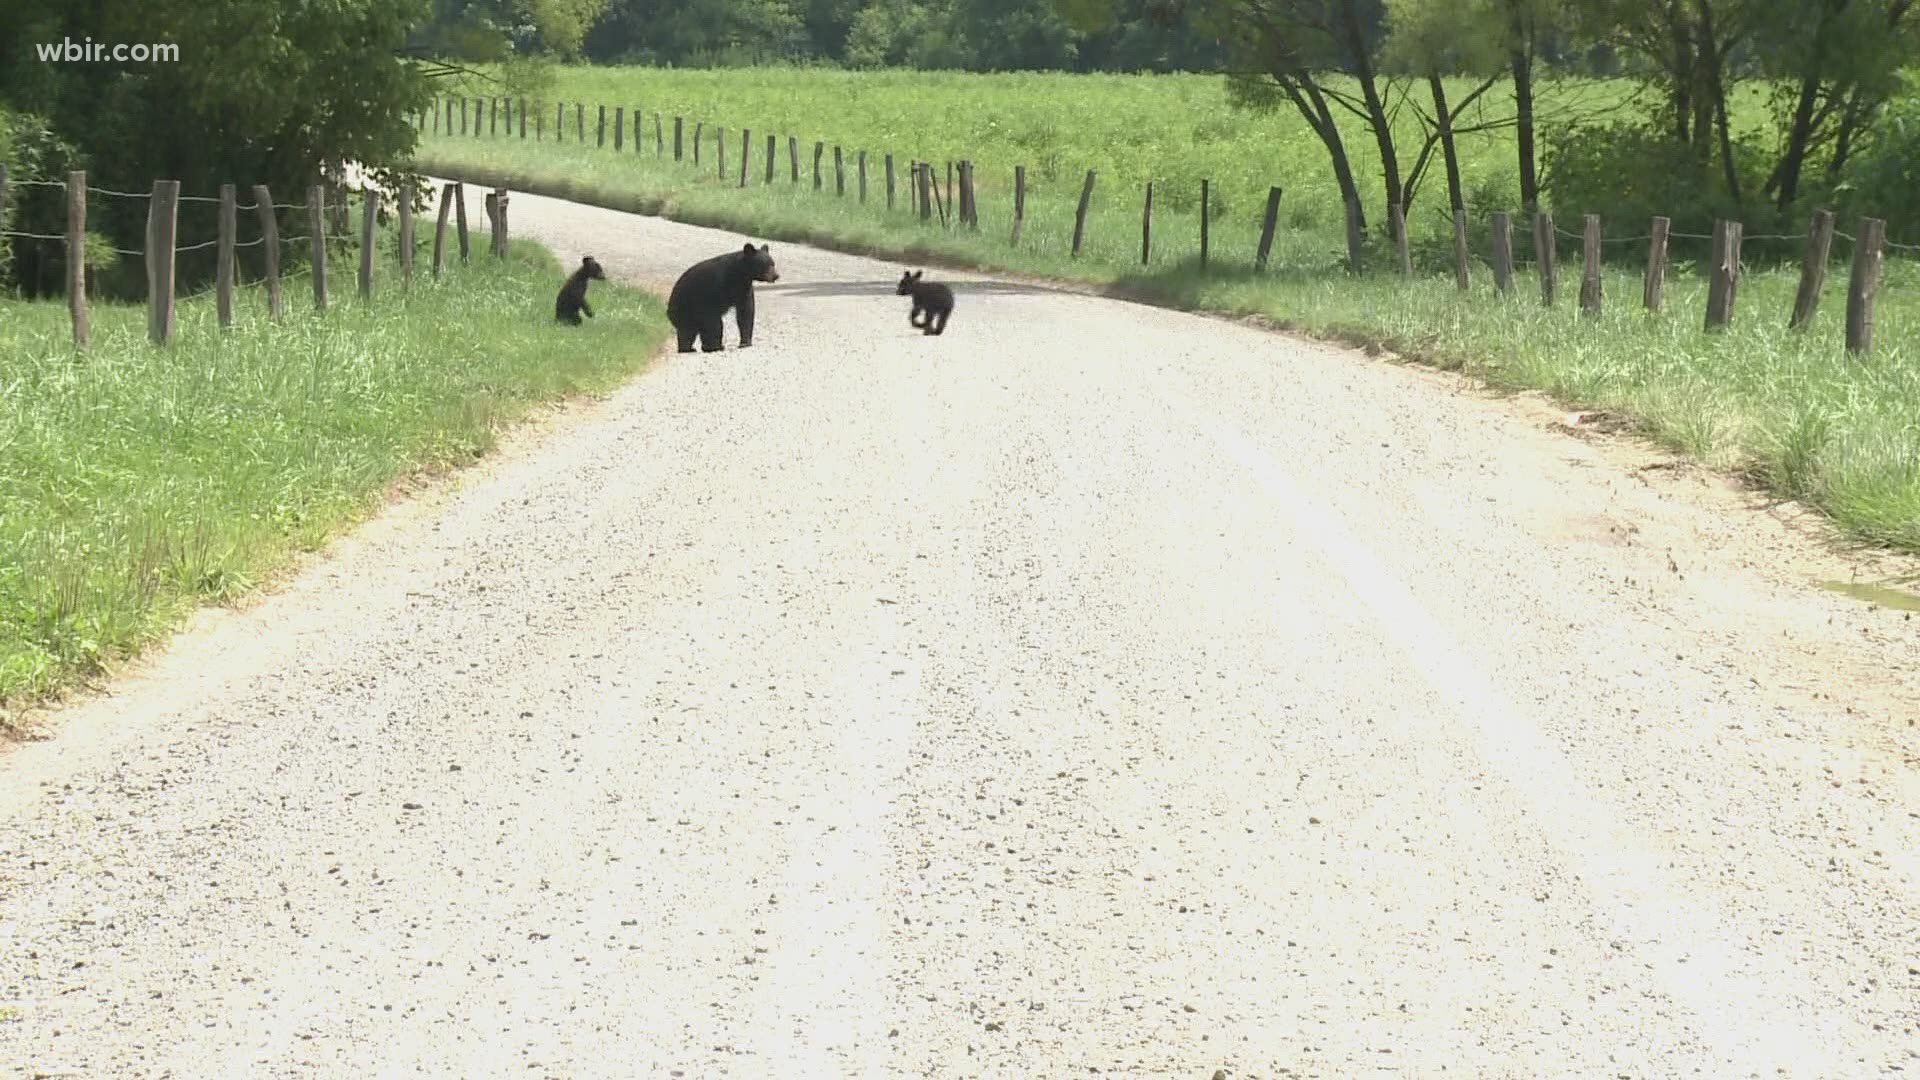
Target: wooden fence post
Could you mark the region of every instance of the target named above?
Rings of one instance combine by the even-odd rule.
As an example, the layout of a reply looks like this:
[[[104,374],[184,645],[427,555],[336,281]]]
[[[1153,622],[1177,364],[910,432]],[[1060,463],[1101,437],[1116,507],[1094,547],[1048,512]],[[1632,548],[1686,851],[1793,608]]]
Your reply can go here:
[[[725,181],[727,170],[724,154],[726,142],[723,127],[716,126],[716,152],[717,174],[719,179]]]
[[[1554,300],[1557,245],[1555,237],[1552,214],[1544,212],[1536,212],[1534,216],[1533,241],[1540,283],[1543,306],[1552,306]]]
[[[618,106],[615,109],[613,130],[614,134],[614,148],[617,153],[623,149],[625,141],[625,118],[626,112],[624,107]]]
[[[504,259],[510,256],[509,202],[510,196],[506,189],[496,189],[496,212],[498,227],[499,256]]]
[[[86,173],[82,171],[70,171],[67,180],[66,282],[75,349],[87,349],[90,339],[90,329],[87,302],[85,269]]]
[[[483,137],[487,132],[483,124],[483,100],[476,97],[473,101],[473,134],[476,139]],[[340,207],[343,212],[351,212],[343,200]]]
[[[414,180],[410,177],[402,181],[399,195],[400,201],[398,209],[398,229],[399,259],[401,268],[403,291],[410,291],[414,264],[414,230],[413,213],[416,190]],[[520,119],[524,122],[524,109]]]
[[[604,148],[606,140],[606,109],[604,104],[597,104],[596,148]]]
[[[772,185],[774,178],[774,173],[777,157],[777,136],[769,133],[766,138],[764,175],[763,180],[764,185]]]
[[[1492,229],[1492,272],[1496,291],[1502,295],[1509,294],[1512,289],[1512,240],[1510,215],[1503,211],[1496,211],[1491,215]]]
[[[576,126],[577,142],[584,143],[584,107],[583,103],[576,102]]]
[[[1201,182],[1200,213],[1200,239],[1199,264],[1202,271],[1206,268],[1209,255],[1210,203],[1210,180],[1202,177]]]
[[[796,136],[788,135],[787,146],[789,152],[791,183],[797,185],[800,180],[800,169],[798,155],[798,141]]]
[[[1348,253],[1349,273],[1358,275],[1362,269],[1362,221],[1360,204],[1356,201],[1349,201],[1346,205],[1346,240]]]
[[[1016,165],[1015,170],[1014,210],[1010,241],[1010,246],[1018,246],[1024,223],[1025,179],[1025,165]]]
[[[316,310],[325,311],[327,304],[327,273],[324,187],[315,184],[308,192],[309,223],[311,231],[310,240],[312,248],[312,283]]]
[[[654,122],[656,141],[656,156],[664,158],[665,153],[665,147],[662,116],[657,111],[654,115]]]
[[[692,138],[692,161],[695,166],[699,166],[701,159],[701,148],[704,136],[704,121],[696,121]]]
[[[1800,279],[1789,324],[1789,329],[1804,330],[1816,312],[1824,284],[1834,230],[1834,214],[1824,208],[1815,211],[1809,229]]]
[[[488,100],[488,112],[489,116],[488,129],[488,136],[492,138],[498,136],[498,123],[499,99],[491,96]]]
[[[1714,226],[1708,297],[1705,324],[1707,331],[1722,328],[1731,323],[1737,290],[1740,254],[1743,226],[1741,222],[1717,220]]]
[[[376,189],[370,187],[364,192],[359,271],[359,292],[362,300],[370,300],[372,296],[374,259],[376,238],[375,228],[380,204],[380,196]]]
[[[469,235],[464,198],[464,183],[454,182],[454,211],[456,226],[456,234],[461,263],[465,266],[469,261]]]
[[[740,157],[739,186],[744,189],[747,185],[747,180],[750,152],[750,129],[742,128],[742,147]]]
[[[963,160],[961,173],[962,197],[966,226],[972,231],[978,231],[978,218],[977,201],[974,180],[974,164],[971,159]]]
[[[1670,218],[1655,215],[1651,220],[1649,253],[1643,288],[1643,305],[1647,311],[1657,313],[1662,308],[1664,279],[1667,267],[1667,252],[1670,227]]]
[[[834,148],[834,166],[836,185],[836,196],[844,198],[844,171],[842,150],[841,146],[837,145]]]
[[[884,163],[887,199],[887,208],[890,212],[895,207],[895,170],[894,159],[892,153],[886,153],[884,157]]]
[[[556,143],[564,143],[564,104],[556,101]]]
[[[443,103],[445,116],[445,134],[449,136],[453,135],[453,121],[454,99],[450,97],[445,99]]]
[[[446,183],[442,189],[433,245],[432,274],[436,279],[440,275],[444,262],[444,242],[454,191],[454,184]]]
[[[867,180],[866,151],[860,149],[856,156],[858,185],[858,200],[862,205],[867,201]]]
[[[497,191],[487,191],[483,197],[483,208],[486,216],[489,232],[489,255],[494,258],[499,256],[498,220],[497,213]]]
[[[1397,259],[1403,276],[1410,278],[1415,274],[1410,252],[1410,242],[1406,230],[1403,204],[1395,202],[1389,206],[1389,227],[1395,239]]]
[[[280,238],[270,190],[266,185],[254,185],[253,190],[256,212],[259,218],[263,241],[264,270],[266,279],[269,318],[276,321],[283,315],[280,284]]]
[[[948,186],[946,196],[943,200],[939,183],[937,177],[932,180],[932,191],[936,209],[943,229],[949,226],[949,219],[952,212],[952,193],[950,181]],[[931,163],[927,167],[931,177]]]
[[[519,100],[519,112],[518,117],[519,125],[519,138],[524,141],[527,136],[527,113],[528,105],[527,101],[524,97]]]
[[[917,193],[919,216],[923,223],[927,222],[932,216],[931,177],[930,166],[924,163],[915,162],[913,166],[915,189]]]
[[[1602,237],[1600,216],[1586,213],[1583,217],[1583,267],[1579,303],[1583,314],[1598,315],[1602,310],[1601,245]]]
[[[146,247],[149,295],[149,337],[154,344],[165,345],[171,342],[174,330],[175,276],[177,213],[180,183],[176,180],[155,180],[149,203],[148,232]]]
[[[459,97],[460,109],[460,134],[463,136],[468,133],[468,111],[469,101],[463,96]]]
[[[683,161],[683,118],[676,115],[674,127],[673,154],[675,162]]]
[[[441,127],[441,123],[440,119],[441,111],[437,98],[435,102],[430,108],[432,115],[432,133],[436,136],[440,134]]]
[[[1880,276],[1885,238],[1885,220],[1863,217],[1858,226],[1849,283],[1846,319],[1846,348],[1850,354],[1863,355],[1871,351],[1873,331],[1875,297]]]
[[[1153,182],[1150,180],[1146,182],[1142,225],[1142,237],[1141,260],[1143,266],[1150,263],[1152,207],[1153,195]]]
[[[817,192],[823,188],[823,182],[821,166],[824,147],[822,142],[816,141],[813,158],[813,187]]]
[[[1072,241],[1071,256],[1076,257],[1080,254],[1083,244],[1086,217],[1089,208],[1091,195],[1096,181],[1095,171],[1090,169],[1086,174],[1076,212],[1075,225]]]
[[[1283,190],[1278,186],[1271,186],[1269,192],[1263,218],[1262,229],[1257,249],[1255,264],[1257,269],[1264,270],[1267,265],[1277,225],[1277,213]]]
[[[219,207],[216,276],[216,299],[218,323],[223,330],[231,328],[237,212],[237,188],[233,183],[223,183],[219,190]]]
[[[1456,285],[1459,290],[1466,291],[1470,289],[1470,264],[1471,260],[1466,209],[1462,207],[1455,207],[1452,214],[1455,263],[1456,267]]]

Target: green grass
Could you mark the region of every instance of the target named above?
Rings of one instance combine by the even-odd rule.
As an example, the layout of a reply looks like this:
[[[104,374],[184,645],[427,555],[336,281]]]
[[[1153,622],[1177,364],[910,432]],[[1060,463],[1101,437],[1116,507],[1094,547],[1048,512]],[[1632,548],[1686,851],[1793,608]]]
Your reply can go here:
[[[380,505],[394,482],[409,474],[465,464],[489,449],[497,429],[552,398],[610,388],[644,365],[666,333],[662,306],[646,293],[612,289],[584,328],[555,327],[550,305],[561,274],[544,248],[518,243],[506,263],[476,253],[470,266],[452,265],[438,282],[420,274],[409,296],[401,293],[389,264],[371,305],[354,296],[351,270],[337,275],[331,310],[314,314],[304,276],[287,282],[287,315],[278,326],[267,321],[260,291],[247,288],[236,301],[236,327],[223,338],[209,295],[181,301],[174,345],[160,350],[146,344],[144,308],[94,305],[91,350],[74,354],[64,305],[0,301],[0,705],[28,702],[108,666],[166,632],[193,606],[235,598]]]
[[[1572,407],[1625,413],[1660,443],[1822,508],[1853,538],[1920,552],[1920,265],[1896,253],[1885,266],[1871,358],[1850,358],[1841,346],[1846,267],[1831,273],[1819,315],[1804,335],[1784,330],[1798,273],[1753,265],[1742,276],[1732,330],[1703,332],[1705,285],[1691,247],[1677,242],[1661,315],[1643,313],[1633,243],[1605,271],[1606,311],[1596,318],[1577,314],[1577,243],[1563,242],[1558,305],[1542,309],[1531,266],[1521,265],[1512,298],[1491,289],[1484,230],[1476,225],[1474,287],[1464,295],[1451,284],[1449,228],[1429,212],[1411,223],[1421,275],[1409,283],[1392,271],[1391,251],[1370,247],[1366,275],[1347,276],[1337,208],[1317,147],[1296,119],[1228,111],[1217,77],[1186,76],[952,75],[775,70],[679,71],[595,68],[564,71],[558,97],[587,101],[588,145],[569,139],[556,145],[548,111],[546,140],[423,135],[419,161],[428,170],[778,239],[889,257],[1070,280],[1189,309],[1265,317],[1294,329],[1464,370],[1498,387],[1545,390]],[[939,161],[964,153],[978,164],[980,233],[922,225],[908,214],[903,163],[914,157]],[[649,136],[641,151],[592,147],[596,103],[644,108]],[[700,166],[671,160],[673,113],[724,125],[728,178],[717,176],[711,125]],[[1229,208],[1212,219],[1209,270],[1198,270],[1198,212],[1176,193],[1209,175]],[[1622,85],[1583,82],[1550,87],[1544,111],[1590,111],[1629,95]],[[1267,183],[1290,181],[1268,271],[1251,267]],[[1009,245],[1010,196],[987,180],[1027,162],[1031,185],[1021,244]],[[869,203],[859,205],[851,151],[844,198],[835,198],[831,145],[869,148]],[[1482,135],[1463,147],[1469,178],[1508,169],[1506,141]],[[1079,182],[1086,166],[1102,169],[1080,258],[1069,251]],[[1143,178],[1156,177],[1152,262],[1140,265]],[[898,208],[888,213],[878,154],[889,148],[901,166]],[[746,189],[737,187],[741,125],[754,131]],[[801,182],[792,184],[785,147],[789,131],[802,137]],[[827,140],[823,191],[812,191],[811,143]],[[781,136],[774,184],[764,184],[764,134]],[[650,132],[652,111],[666,112],[667,155],[658,157]],[[1517,256],[1531,247],[1516,225]]]

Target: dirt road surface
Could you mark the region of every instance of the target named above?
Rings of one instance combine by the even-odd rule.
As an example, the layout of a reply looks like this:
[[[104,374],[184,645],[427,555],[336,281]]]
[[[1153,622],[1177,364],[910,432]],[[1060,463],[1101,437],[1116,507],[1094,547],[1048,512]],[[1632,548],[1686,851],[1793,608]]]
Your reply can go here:
[[[548,421],[466,476],[396,507],[248,611],[208,615],[110,694],[49,718],[51,737],[0,757],[0,1061],[26,1075],[135,1076],[1363,1076],[1866,1076],[1920,1070],[1920,621],[1815,587],[1850,568],[1749,494],[1626,445],[1551,431],[1552,411],[1422,372],[1230,323],[963,274],[947,334],[915,334],[891,264],[773,244],[783,281],[761,291],[755,347],[667,359],[622,391]],[[515,231],[662,291],[681,267],[746,238],[515,194]]]

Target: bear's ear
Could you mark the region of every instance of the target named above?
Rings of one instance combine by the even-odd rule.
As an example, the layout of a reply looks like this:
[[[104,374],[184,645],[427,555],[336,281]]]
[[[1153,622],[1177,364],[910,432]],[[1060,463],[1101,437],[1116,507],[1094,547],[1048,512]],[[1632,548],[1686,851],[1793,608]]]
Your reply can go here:
[[[754,246],[748,241],[742,248],[744,254],[754,254],[756,250]]]
[[[769,245],[763,243],[759,250],[763,253],[769,253]]]
[[[595,261],[591,255],[583,256],[582,262],[582,266],[592,265]]]

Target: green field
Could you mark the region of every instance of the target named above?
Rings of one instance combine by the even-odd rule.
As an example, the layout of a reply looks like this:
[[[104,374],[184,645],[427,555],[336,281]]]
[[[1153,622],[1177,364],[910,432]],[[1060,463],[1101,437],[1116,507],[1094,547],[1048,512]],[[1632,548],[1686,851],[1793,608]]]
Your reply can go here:
[[[476,254],[470,266],[453,265],[438,282],[423,276],[405,296],[388,277],[369,306],[352,294],[351,274],[338,276],[330,311],[315,315],[304,277],[288,282],[283,323],[268,323],[259,290],[245,289],[236,301],[236,326],[223,340],[210,295],[181,301],[175,344],[163,350],[147,345],[144,308],[94,304],[91,350],[74,355],[64,303],[0,302],[0,579],[0,705],[23,702],[105,667],[166,631],[193,605],[234,597],[380,505],[391,484],[409,473],[465,463],[488,448],[498,426],[557,396],[612,387],[644,365],[666,334],[661,305],[643,295],[595,308],[602,316],[579,329],[555,327],[550,306],[560,274],[550,255],[533,244],[517,244],[507,263]]]
[[[1472,290],[1462,295],[1451,282],[1449,226],[1432,211],[1446,200],[1431,187],[1410,221],[1421,274],[1410,283],[1394,272],[1390,250],[1372,247],[1365,276],[1344,275],[1339,207],[1318,146],[1291,115],[1252,116],[1229,109],[1218,77],[928,74],[749,69],[718,71],[564,69],[553,96],[566,103],[567,138],[555,143],[551,102],[544,107],[545,138],[452,136],[423,133],[419,160],[426,169],[781,239],[895,257],[1077,280],[1188,308],[1263,316],[1314,334],[1374,345],[1469,372],[1497,386],[1547,390],[1569,406],[1627,413],[1659,442],[1820,507],[1853,536],[1920,552],[1920,263],[1896,253],[1885,265],[1873,355],[1851,359],[1841,346],[1846,266],[1836,262],[1818,315],[1805,335],[1785,332],[1798,272],[1750,265],[1741,280],[1732,330],[1703,332],[1705,284],[1696,261],[1702,245],[1676,242],[1663,313],[1649,317],[1639,306],[1644,246],[1619,234],[1604,279],[1605,311],[1596,318],[1577,314],[1578,242],[1561,241],[1559,303],[1543,310],[1531,266],[1522,265],[1514,296],[1504,299],[1490,287],[1485,229],[1476,216]],[[887,211],[878,160],[882,153],[941,162],[964,154],[977,163],[981,228],[977,234],[914,220],[902,184],[896,209]],[[1506,138],[1489,134],[1462,140],[1468,187],[1487,197],[1483,209],[1508,205]],[[1597,114],[1631,96],[1624,84],[1585,82],[1545,88],[1543,114]],[[647,140],[621,152],[593,146],[598,104],[643,110]],[[1269,271],[1251,267],[1268,184],[1287,189]],[[1082,256],[1070,256],[1074,203],[1085,167],[1100,171]],[[1199,271],[1196,195],[1201,175],[1218,190],[1207,272]],[[1010,196],[1001,180],[1026,163],[1031,187],[1020,245],[1009,244]],[[708,125],[701,164],[672,160],[672,116]],[[1142,188],[1156,180],[1151,263],[1141,265]],[[869,151],[869,201],[858,203],[854,150]],[[774,183],[764,183],[764,135],[781,138]],[[831,146],[846,147],[846,195],[836,198]],[[801,140],[801,183],[793,184],[785,147],[789,132]],[[812,190],[812,144],[826,141],[823,191]],[[753,131],[746,188],[739,188],[740,128]],[[576,140],[572,100],[586,103],[588,143]],[[727,177],[719,176],[714,125],[725,128]],[[664,113],[665,157],[651,140],[654,110]],[[1349,141],[1359,169],[1370,162],[1356,130]],[[1529,240],[1516,228],[1516,258],[1526,264]]]

